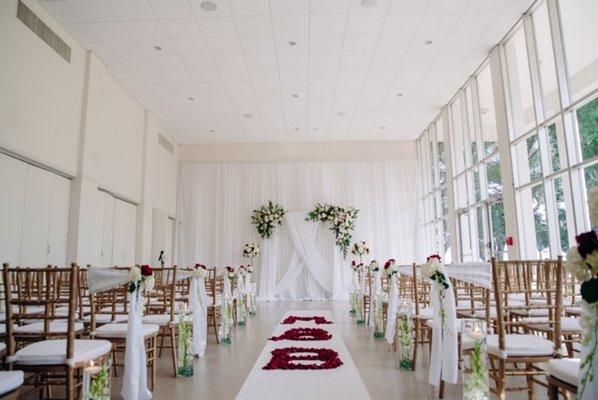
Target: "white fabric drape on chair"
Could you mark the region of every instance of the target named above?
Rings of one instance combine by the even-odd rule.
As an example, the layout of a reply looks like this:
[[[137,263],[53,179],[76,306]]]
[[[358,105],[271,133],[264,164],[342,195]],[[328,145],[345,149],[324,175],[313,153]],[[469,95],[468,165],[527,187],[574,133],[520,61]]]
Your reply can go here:
[[[366,240],[372,247],[371,257],[383,261],[393,257],[400,263],[410,263],[423,257],[417,194],[417,161],[402,161],[360,162],[250,163],[182,163],[180,176],[178,261],[180,265],[194,265],[197,261],[212,266],[239,265],[247,262],[242,256],[242,244],[251,241],[262,244],[262,254],[256,262],[256,280],[259,284],[258,291],[262,300],[274,300],[277,287],[289,269],[295,265],[292,259],[294,250],[291,240],[291,229],[302,232],[301,237],[307,237],[305,230],[314,229],[313,239],[320,250],[320,256],[332,273],[328,281],[321,279],[317,285],[309,285],[312,293],[305,293],[305,281],[315,280],[310,269],[302,268],[287,290],[281,293],[281,298],[331,298],[344,292],[344,269],[334,269],[337,264],[347,268],[350,258],[343,260],[328,226],[313,222],[290,227],[288,221],[277,228],[275,236],[268,240],[262,241],[250,220],[251,211],[270,200],[282,205],[288,211],[309,211],[319,202],[355,207],[360,210],[354,235],[354,240]],[[297,255],[299,263],[306,261]]]

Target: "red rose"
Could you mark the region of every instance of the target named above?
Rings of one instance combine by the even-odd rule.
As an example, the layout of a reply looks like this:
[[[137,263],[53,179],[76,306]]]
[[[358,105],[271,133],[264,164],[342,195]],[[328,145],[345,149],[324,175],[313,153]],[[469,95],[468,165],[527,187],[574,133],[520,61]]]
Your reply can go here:
[[[198,263],[196,263],[195,266],[195,268],[201,268],[205,270],[207,269],[205,265]]]
[[[391,265],[391,264],[395,263],[395,259],[389,259],[386,263],[385,262],[384,269],[388,269]]]
[[[140,270],[141,268],[141,275],[144,276],[152,276],[153,274],[153,270],[151,266],[149,265],[141,265]]]
[[[441,261],[441,257],[437,254],[434,254],[427,257],[426,261],[428,262],[433,259],[437,259],[439,263]]]

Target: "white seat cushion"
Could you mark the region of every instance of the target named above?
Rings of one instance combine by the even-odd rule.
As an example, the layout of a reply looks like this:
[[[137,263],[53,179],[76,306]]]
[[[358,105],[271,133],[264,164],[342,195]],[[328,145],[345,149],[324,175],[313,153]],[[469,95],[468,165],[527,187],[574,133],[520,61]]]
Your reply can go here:
[[[571,317],[561,317],[561,332],[572,333],[581,332],[581,327],[579,319]],[[540,329],[548,329],[549,325],[547,324],[548,318],[546,317],[527,317],[522,320],[525,324],[534,326]]]
[[[166,314],[151,314],[143,317],[143,323],[150,324],[152,324],[160,326],[160,327],[170,325],[170,315]]]
[[[422,308],[424,309],[420,309],[419,314],[415,317],[419,317],[421,319],[432,319],[433,317],[433,309],[431,308]]]
[[[113,323],[103,325],[96,329],[95,333],[96,337],[103,338],[126,338],[127,332],[127,324],[125,323],[121,324]],[[147,324],[143,324],[142,329],[144,337],[146,337],[157,333],[159,329],[158,325]]]
[[[24,381],[24,375],[23,371],[0,371],[0,395],[6,394],[16,389],[22,385]]]
[[[459,333],[461,332],[462,324],[462,319],[457,318],[455,321],[455,332]],[[433,328],[433,319],[428,319],[426,322],[426,324],[429,328]]]
[[[29,324],[21,326],[16,326],[13,331],[17,334],[35,334],[44,332],[44,322],[37,322],[35,323]],[[65,321],[51,321],[49,328],[50,333],[54,333],[58,334],[62,333],[66,334],[68,329],[68,323]],[[82,323],[75,323],[74,328],[75,332],[81,331],[85,328]]]
[[[559,380],[574,386],[578,386],[578,380],[580,365],[580,359],[570,359],[554,359],[548,361],[547,369],[547,373],[552,376]]]
[[[96,323],[122,322],[126,321],[128,318],[128,316],[123,314],[118,314],[114,315],[114,321],[112,321],[112,315],[110,314],[96,314],[95,317]],[[83,320],[86,322],[91,322],[91,315],[86,315],[88,316],[84,316]]]
[[[554,346],[553,342],[536,335],[528,334],[507,334],[505,337],[505,349],[502,353],[498,345],[498,335],[487,335],[487,352],[501,358],[505,358],[509,356],[550,356],[553,354]]]
[[[30,344],[17,351],[15,355],[17,364],[30,365],[61,365],[66,363],[66,353],[67,339],[59,339],[57,340],[44,340]],[[109,353],[112,347],[110,342],[105,340],[78,340],[74,340],[74,353],[73,362],[78,364],[90,361],[96,359]]]
[[[0,342],[0,353],[2,353],[6,348],[6,344],[4,342]]]
[[[581,307],[571,306],[573,307],[566,307],[564,308],[565,312],[570,314],[573,315],[581,315]]]
[[[523,317],[531,316],[540,317],[540,316],[544,317],[549,315],[549,313],[548,309],[544,308],[533,308],[528,310],[524,309],[512,310],[511,313],[518,316]]]

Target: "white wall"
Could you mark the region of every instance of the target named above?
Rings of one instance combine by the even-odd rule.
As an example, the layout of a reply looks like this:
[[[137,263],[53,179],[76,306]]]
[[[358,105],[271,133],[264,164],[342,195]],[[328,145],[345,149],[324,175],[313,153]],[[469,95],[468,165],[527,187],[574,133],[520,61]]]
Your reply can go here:
[[[230,144],[180,145],[180,161],[191,162],[275,162],[308,161],[364,161],[413,159],[417,157],[415,141],[368,141],[356,142],[314,142],[292,143]]]
[[[16,17],[17,0],[1,0],[0,5],[0,97],[0,150],[72,177],[70,188],[69,232],[65,264],[74,260],[82,264],[99,264],[102,247],[103,210],[105,193],[98,191],[99,187],[136,204],[136,219],[120,230],[135,235],[135,262],[154,262],[151,254],[153,210],[163,210],[163,215],[175,215],[178,172],[178,144],[172,155],[157,143],[159,132],[174,143],[171,137],[159,127],[154,117],[135,102],[129,94],[111,77],[103,63],[93,54],[87,52],[54,21],[35,0],[22,1],[71,47],[71,63],[65,61]],[[0,237],[7,238],[16,227],[0,225]],[[12,187],[2,187],[2,191],[11,191]],[[0,254],[0,261],[9,255]]]
[[[1,0],[0,5],[0,115],[0,144],[4,147],[58,169],[76,176],[85,66],[85,51],[44,10],[36,1],[24,1],[30,9],[46,22],[72,49],[70,64],[62,58],[16,17],[17,0]]]

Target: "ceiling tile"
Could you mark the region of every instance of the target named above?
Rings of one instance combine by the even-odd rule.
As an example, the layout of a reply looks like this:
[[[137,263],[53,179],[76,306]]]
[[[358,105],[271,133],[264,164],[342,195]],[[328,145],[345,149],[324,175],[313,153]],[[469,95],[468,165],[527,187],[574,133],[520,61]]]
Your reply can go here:
[[[377,35],[363,35],[349,34],[345,35],[343,45],[343,51],[348,52],[364,52],[371,51],[373,52],[376,48],[378,37]]]
[[[154,19],[155,15],[153,11],[146,0],[108,0],[109,4],[116,13],[118,17],[121,21],[134,20],[147,20]]]
[[[309,57],[309,64],[312,66],[337,66],[340,62],[341,53],[335,52],[310,52]]]
[[[112,8],[110,6],[105,0],[96,0],[92,1],[84,0],[68,0],[68,3],[81,19],[86,22],[102,22],[115,21],[118,19]]]
[[[210,37],[205,39],[210,50],[213,54],[224,53],[237,53],[242,51],[241,45],[239,39],[236,37]]]
[[[450,14],[461,14],[467,5],[471,0],[452,0],[448,1],[444,0],[430,0],[426,11],[429,13]]]
[[[482,34],[487,31],[493,22],[496,18],[496,15],[492,14],[463,14],[458,21],[455,27],[455,33],[478,34]]]
[[[280,15],[303,14],[308,14],[309,0],[276,0],[270,2],[270,8],[272,15]]]
[[[417,32],[421,34],[431,33],[434,34],[447,34],[451,32],[455,26],[460,15],[454,14],[425,14],[422,19]]]
[[[465,9],[465,13],[478,14],[499,14],[506,6],[509,2],[509,0],[475,0],[477,1],[470,2]]]
[[[341,14],[337,14],[335,15],[310,15],[309,22],[309,28],[310,34],[344,34],[347,19],[347,15]]]
[[[335,14],[348,13],[349,9],[349,0],[328,0],[324,1],[320,0],[310,0],[309,8],[310,14]]]
[[[275,37],[275,41],[277,50],[281,53],[286,52],[291,52],[295,53],[300,52],[304,52],[308,51],[308,36],[304,35],[279,35]]]
[[[153,70],[151,71],[141,71],[131,72],[130,75],[134,77],[135,81],[140,84],[153,83],[164,83],[162,76],[157,71]]]
[[[95,32],[90,29],[89,25],[82,23],[70,23],[68,24],[64,24],[64,26],[69,33],[76,39],[80,42],[96,42],[100,40],[99,36]]]
[[[181,60],[179,56],[158,56],[154,57],[149,58],[151,62],[155,67],[156,69],[161,70],[167,70],[171,69],[176,70],[184,69],[185,67]]]
[[[275,36],[276,35],[293,35],[298,34],[302,35],[308,33],[309,19],[307,15],[278,15],[272,16],[272,23]]]
[[[73,9],[67,2],[66,0],[47,0],[45,1],[40,1],[44,8],[45,8],[61,23],[77,23],[82,21],[81,19]]]
[[[380,35],[377,45],[376,49],[380,51],[406,50],[410,48],[410,46],[412,39],[412,35],[406,34],[393,34],[385,33]]]
[[[211,56],[207,55],[181,55],[180,57],[183,63],[187,69],[198,69],[211,68],[215,68],[214,62]]]
[[[123,24],[119,22],[98,22],[96,23],[89,23],[88,25],[91,30],[97,35],[100,40],[105,41],[129,40],[133,39]]]
[[[275,44],[273,36],[241,36],[240,39],[242,48],[244,52],[271,52],[275,51]]]
[[[171,39],[170,41],[176,50],[180,55],[189,55],[208,54],[209,50],[207,44],[204,39],[200,37],[194,38],[179,38]]]
[[[272,67],[277,66],[278,62],[276,55],[276,53],[273,52],[269,53],[245,53],[244,56],[246,63],[248,67]]]
[[[235,16],[256,15],[270,15],[269,0],[254,0],[250,1],[244,0],[229,0],[232,11]]]
[[[160,71],[160,73],[166,83],[170,84],[179,83],[193,83],[191,76],[187,70],[183,69],[184,70],[164,70]]]
[[[272,35],[273,33],[272,22],[270,16],[246,16],[244,17],[235,17],[235,21],[237,30],[239,35]]]
[[[189,5],[190,5],[195,16],[200,17],[214,17],[231,16],[232,14],[229,4],[227,0],[211,0],[212,3],[216,4],[217,8],[216,10],[210,11],[206,10],[201,7],[201,3],[205,0],[189,0]]]
[[[239,53],[234,54],[213,54],[214,62],[218,68],[241,68],[245,67],[245,61],[243,55]]]
[[[384,14],[362,15],[355,15],[353,14],[348,17],[346,29],[346,33],[367,34],[377,34],[381,29],[384,22],[386,16]]]
[[[103,42],[112,55],[119,57],[125,57],[130,56],[139,57],[143,57],[145,54],[141,47],[137,43],[133,41],[120,41],[116,42]]]
[[[237,33],[234,21],[232,17],[216,17],[212,18],[201,18],[197,19],[200,29],[204,37],[219,36],[236,36]]]
[[[342,35],[310,35],[310,40],[309,47],[310,51],[317,52],[340,52],[342,49],[344,39]]]
[[[362,6],[363,0],[350,0],[350,7],[349,12],[352,14],[385,14],[387,11],[389,6],[390,0],[376,0],[375,6],[366,7]]]
[[[176,49],[171,42],[167,39],[162,39],[160,40],[145,40],[137,41],[138,46],[142,49],[143,53],[148,56],[157,56],[176,55],[177,53]]]
[[[194,16],[194,15],[190,8],[187,0],[147,0],[158,18],[162,19],[179,18],[190,18]]]
[[[182,38],[197,37],[201,37],[201,32],[195,19],[164,19],[160,21],[163,28],[166,32],[169,38]]]
[[[388,12],[391,13],[422,13],[426,11],[429,1],[430,0],[391,0]]]
[[[148,21],[130,21],[124,22],[125,26],[134,39],[139,40],[158,39],[162,39],[167,37],[159,22],[154,20]]]

